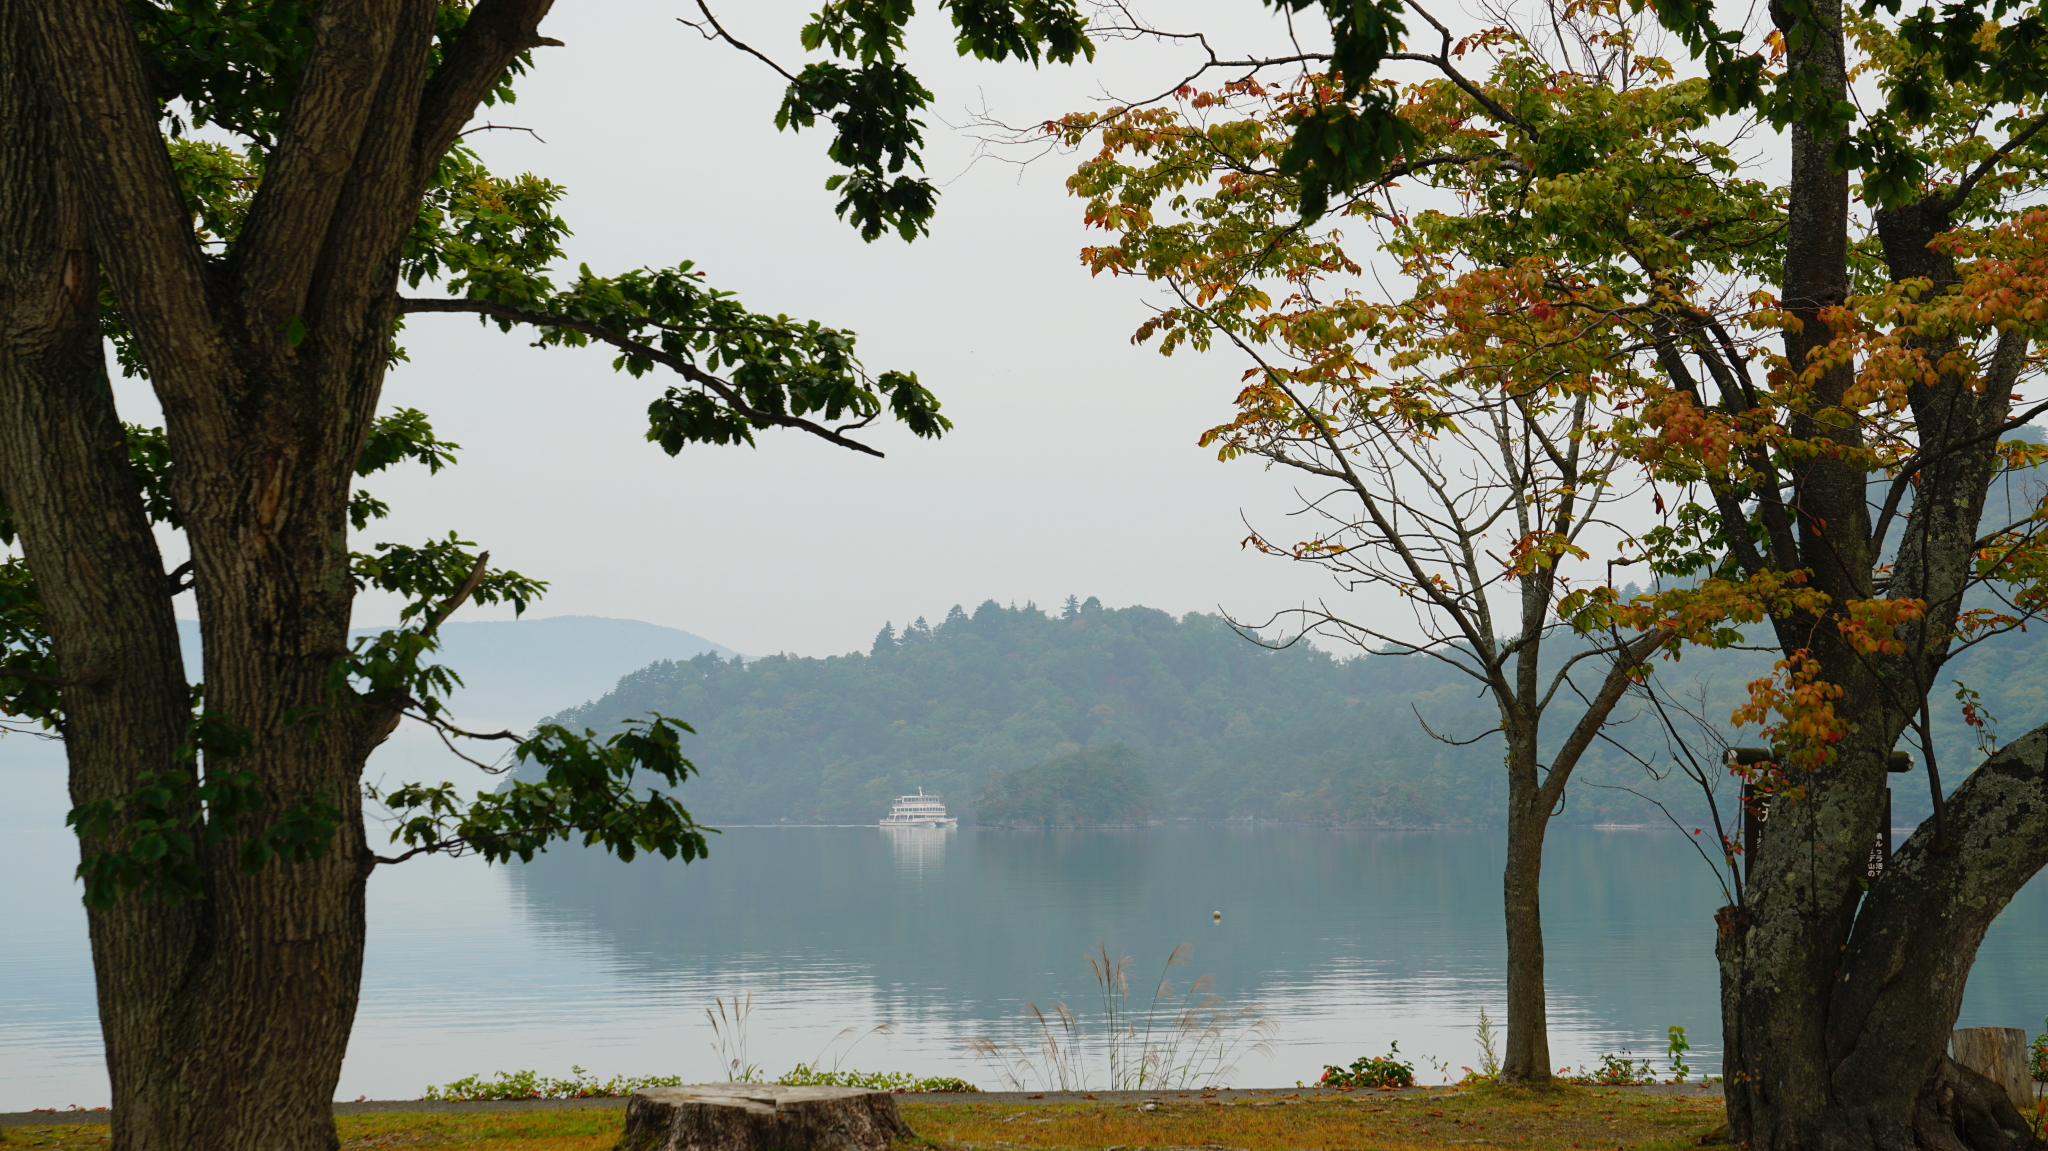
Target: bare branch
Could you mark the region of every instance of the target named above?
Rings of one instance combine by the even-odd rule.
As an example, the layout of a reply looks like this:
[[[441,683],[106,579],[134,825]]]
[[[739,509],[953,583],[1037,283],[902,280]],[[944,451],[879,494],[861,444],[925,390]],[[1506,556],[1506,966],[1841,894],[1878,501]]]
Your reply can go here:
[[[698,0],[698,5],[711,29],[708,33],[701,23],[678,17],[677,22],[693,28],[708,40],[723,40],[734,47],[760,60],[793,85],[798,79],[768,56],[735,38],[721,25],[704,0]]]
[[[1411,711],[1416,717],[1424,732],[1432,738],[1451,746],[1467,746],[1501,734],[1501,729],[1497,726],[1467,740],[1460,740],[1439,734],[1432,729],[1417,707],[1411,702]]]
[[[539,136],[536,130],[529,127],[509,125],[498,125],[494,123],[487,123],[466,129],[458,134],[458,138],[477,132],[497,130],[508,130],[526,132],[539,142],[546,143],[545,139]]]

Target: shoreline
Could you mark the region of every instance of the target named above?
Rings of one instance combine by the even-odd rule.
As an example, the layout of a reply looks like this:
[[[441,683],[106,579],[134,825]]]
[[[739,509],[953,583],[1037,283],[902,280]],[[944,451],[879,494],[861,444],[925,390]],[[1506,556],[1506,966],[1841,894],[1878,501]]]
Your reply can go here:
[[[1453,1084],[1429,1087],[1340,1089],[1315,1087],[1225,1088],[1213,1091],[1097,1091],[900,1093],[896,1097],[899,1105],[960,1105],[1047,1106],[1090,1102],[1125,1103],[1174,1099],[1252,1101],[1278,1097],[1356,1101],[1393,1096],[1449,1096],[1466,1092]],[[336,1101],[333,1106],[334,1115],[389,1114],[433,1114],[601,1109],[623,1110],[631,1097],[618,1097],[456,1101],[386,1100]],[[111,1110],[0,1112],[0,1128],[109,1123]],[[1719,1097],[1720,1083],[1687,1083],[1589,1089],[1649,1094]]]

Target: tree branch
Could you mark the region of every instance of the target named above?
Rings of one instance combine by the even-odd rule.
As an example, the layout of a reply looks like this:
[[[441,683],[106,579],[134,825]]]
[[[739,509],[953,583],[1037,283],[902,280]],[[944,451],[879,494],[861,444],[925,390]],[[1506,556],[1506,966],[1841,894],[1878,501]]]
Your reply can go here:
[[[1434,56],[1424,54],[1400,52],[1387,53],[1386,59],[1424,62],[1432,65],[1501,122],[1513,124],[1536,136],[1534,128],[1487,95],[1453,66],[1449,62],[1453,39],[1447,27],[1412,1],[1406,6],[1419,15],[1439,32],[1441,39],[1440,53]]]
[[[540,46],[561,46],[561,41],[539,35],[538,27],[551,8],[553,0],[478,0],[460,34],[426,85],[414,135],[417,180],[423,185],[430,180],[440,158],[457,139],[477,108],[521,53]]]
[[[211,411],[219,403],[207,389],[187,387],[186,380],[229,378],[235,369],[210,307],[203,250],[186,217],[182,195],[158,126],[158,113],[131,18],[122,0],[74,0],[63,4],[22,3],[17,10],[29,30],[39,77],[57,119],[76,191],[89,203],[96,257],[104,264],[126,319],[149,361],[151,382],[168,409],[196,405]]]
[[[490,552],[484,551],[479,554],[464,582],[455,593],[440,605],[422,630],[422,635],[430,636],[471,596],[486,574]]]
[[[797,78],[768,56],[735,38],[721,25],[704,0],[698,0],[698,6],[713,31],[707,33],[698,22],[678,17],[676,21],[694,29],[707,39],[716,40],[721,39],[739,50],[760,60],[791,84],[797,83]]]
[[[1579,758],[1604,727],[1616,703],[1633,682],[1631,671],[1663,641],[1662,633],[1652,631],[1630,641],[1615,654],[1615,661],[1597,692],[1564,743],[1552,758],[1552,766],[1538,793],[1541,810],[1553,810]]]
[[[363,97],[379,89],[387,67],[404,66],[392,60],[401,0],[328,0],[322,7],[319,33],[278,134],[278,141],[233,250],[235,277],[246,306],[261,310],[254,318],[264,327],[305,312],[304,299],[324,250],[329,221],[347,183],[343,177],[354,165],[374,102]]]
[[[1991,155],[1985,158],[1943,201],[1943,213],[1948,214],[1960,206],[1977,184],[2011,153],[2023,146],[2044,128],[2048,126],[2048,112],[2035,119],[2024,129]]]
[[[628,352],[660,363],[718,396],[734,411],[757,424],[795,428],[844,447],[880,458],[886,454],[836,431],[801,417],[765,411],[752,406],[731,385],[682,358],[643,342],[622,336],[601,325],[565,315],[481,300],[455,299],[429,299],[402,297],[396,302],[399,313],[451,312],[476,314],[541,327],[556,327],[577,331]]]

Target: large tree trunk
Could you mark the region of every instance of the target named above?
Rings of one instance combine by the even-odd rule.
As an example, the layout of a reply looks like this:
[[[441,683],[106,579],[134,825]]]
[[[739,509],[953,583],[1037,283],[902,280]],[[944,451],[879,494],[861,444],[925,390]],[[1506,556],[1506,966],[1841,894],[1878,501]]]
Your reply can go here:
[[[1724,980],[1733,966],[1736,997],[1728,1019],[1727,1093],[1732,1139],[1759,1148],[1855,1148],[2006,1151],[2042,1146],[2028,1134],[2002,1087],[1955,1065],[1944,1052],[1976,953],[1989,924],[2048,858],[2048,725],[2006,746],[1956,791],[1948,806],[1948,843],[1937,846],[1934,827],[1924,826],[1904,844],[1863,902],[1837,962],[1815,985],[1821,992],[1813,1006],[1821,1041],[1804,1056],[1811,1078],[1795,1078],[1776,1055],[1815,1026],[1804,1019],[1762,1013],[1754,986],[1772,973],[1773,953],[1759,948],[1742,908],[1722,912]],[[1808,1001],[1782,996],[1803,1009]]]
[[[205,710],[247,734],[245,746],[206,750],[195,765],[209,781],[248,772],[266,798],[225,839],[195,849],[188,898],[155,901],[132,891],[89,913],[118,1149],[330,1149],[337,1144],[330,1110],[360,991],[369,868],[359,793],[363,763],[395,712],[329,685],[346,645],[351,602],[347,500],[389,356],[400,247],[436,161],[514,55],[535,43],[546,0],[483,0],[427,86],[435,0],[339,0],[319,6],[317,31],[262,185],[230,259],[212,259],[196,243],[173,177],[133,27],[120,0],[0,1],[0,497],[19,524],[63,677],[63,723],[75,803],[124,802],[151,773],[192,771],[189,700],[172,611],[173,580],[164,572],[106,376],[97,306],[103,270],[144,358],[165,415],[173,465],[170,490],[186,528],[204,643]],[[245,869],[238,853],[248,839],[310,803],[330,806],[340,823],[309,858]],[[87,856],[122,842],[83,840]]]
[[[79,194],[56,161],[56,126],[28,67],[15,3],[0,6],[0,268],[0,499],[14,515],[37,583],[64,684],[62,721],[74,804],[121,799],[144,774],[172,769],[185,736],[188,708],[170,587],[127,455],[103,356],[97,310],[99,271]],[[131,899],[88,916],[115,1114],[153,1122],[172,1104],[152,1090],[178,1055],[184,1028],[173,1008],[206,932],[199,906]],[[95,837],[79,844],[88,855],[115,845]],[[130,1141],[125,1146],[165,1146],[165,1141]]]
[[[1834,618],[1797,615],[1775,619],[1784,653],[1806,652],[1819,666],[1819,680],[1839,686],[1831,760],[1791,766],[1787,781],[1804,795],[1777,799],[1750,868],[1745,905],[1722,909],[1717,924],[1730,1138],[1756,1149],[2011,1151],[2037,1144],[1984,1080],[1949,1061],[1943,1053],[1983,931],[2015,892],[2048,860],[2048,727],[2028,734],[1984,764],[1900,850],[1880,880],[1866,883],[1864,859],[1882,808],[1886,756],[1938,675],[1968,578],[1986,486],[1997,469],[1991,432],[2003,420],[2023,344],[2002,344],[1981,390],[1957,376],[1916,384],[1910,392],[1922,462],[1885,596],[1927,601],[1927,622],[1901,628],[1907,655],[1873,655],[1849,649]],[[1839,133],[1816,129],[1801,118],[1792,129],[1793,165],[1782,300],[1801,324],[1785,338],[1794,369],[1831,338],[1821,313],[1847,295],[1848,176],[1833,165]],[[1873,594],[1871,574],[1879,559],[1868,512],[1868,476],[1855,459],[1822,450],[1797,463],[1790,511],[1798,528],[1798,562],[1835,611]],[[1933,197],[1877,216],[1892,279],[1927,276],[1939,291],[1954,283],[1953,265],[1927,244],[1947,227],[1948,205]],[[1819,26],[1799,30],[1783,6],[1772,11],[1794,47],[1787,64],[1805,70],[1823,102],[1846,97],[1840,3],[1821,0],[1809,9]],[[1853,447],[1861,433],[1840,405],[1853,370],[1846,362],[1812,380],[1812,405],[1791,422],[1795,437]]]

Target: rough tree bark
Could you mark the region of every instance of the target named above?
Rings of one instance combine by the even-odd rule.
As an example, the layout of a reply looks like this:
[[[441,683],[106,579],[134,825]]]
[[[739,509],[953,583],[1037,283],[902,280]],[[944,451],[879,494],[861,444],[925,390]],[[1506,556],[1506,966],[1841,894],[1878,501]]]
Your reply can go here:
[[[1835,625],[1846,602],[1871,598],[1885,524],[1872,525],[1864,468],[1824,451],[1812,454],[1788,479],[1797,543],[1778,542],[1769,566],[1803,570],[1830,601],[1826,616],[1794,615],[1774,620],[1783,652],[1809,652],[1823,680],[1843,688],[1833,707],[1843,732],[1834,761],[1801,779],[1804,799],[1774,801],[1769,829],[1751,863],[1746,903],[1721,910],[1717,920],[1731,1139],[1757,1149],[2012,1150],[2039,1146],[2000,1089],[1943,1054],[1975,953],[1991,920],[2048,856],[2048,726],[2015,740],[1976,770],[1898,852],[1880,880],[1866,885],[1863,863],[1885,785],[1885,759],[1937,677],[1968,582],[1986,493],[1997,472],[1995,432],[2006,417],[2025,342],[2009,340],[1998,348],[1982,390],[1953,375],[1915,386],[1908,397],[1919,435],[1919,473],[1884,596],[1927,600],[1927,621],[1901,629],[1909,655],[1868,657],[1850,648]],[[1847,296],[1848,179],[1835,163],[1840,134],[1795,121],[1782,302],[1802,324],[1784,342],[1795,367],[1831,337],[1820,313]],[[1927,275],[1939,290],[1956,282],[1952,264],[1926,244],[1945,229],[1959,193],[1876,214],[1892,279]],[[1825,100],[1847,99],[1840,3],[1818,0],[1808,8],[1814,23],[1794,37],[1795,15],[1774,3],[1773,16],[1793,44],[1787,67],[1808,69]],[[1843,363],[1815,381],[1815,408],[1792,423],[1798,438],[1854,446],[1860,434],[1851,416],[1838,408],[1854,369]],[[1775,489],[1756,493],[1766,505],[1781,497]]]
[[[190,717],[166,575],[130,468],[102,355],[95,306],[103,274],[147,360],[176,463],[172,492],[185,522],[202,625],[207,706],[250,732],[236,766],[263,778],[271,813],[310,796],[335,804],[343,820],[322,857],[245,874],[232,841],[197,849],[203,898],[173,904],[127,898],[90,916],[118,1148],[332,1148],[331,1107],[360,985],[368,853],[358,799],[362,764],[393,718],[375,708],[333,715],[314,739],[297,717],[328,702],[328,675],[346,645],[350,605],[347,504],[354,464],[375,415],[388,354],[401,244],[438,158],[518,52],[534,46],[547,0],[482,0],[430,85],[426,82],[435,0],[336,0],[318,6],[316,41],[232,260],[209,258],[193,235],[158,127],[159,114],[126,7],[117,0],[48,4],[0,0],[0,321],[0,494],[19,524],[65,677],[63,726],[75,803],[123,799],[147,773],[173,769]]]

